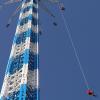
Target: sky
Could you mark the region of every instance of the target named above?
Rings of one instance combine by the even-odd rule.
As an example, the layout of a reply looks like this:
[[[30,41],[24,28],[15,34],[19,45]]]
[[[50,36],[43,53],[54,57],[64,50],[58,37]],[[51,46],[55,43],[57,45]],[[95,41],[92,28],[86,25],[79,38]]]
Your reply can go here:
[[[98,0],[62,0],[66,9],[64,13],[64,15],[70,27],[70,30],[72,37],[74,43],[80,60],[90,87],[94,90],[97,95],[97,98],[91,97],[86,94],[87,89],[83,79],[82,74],[79,68],[70,40],[66,31],[65,32],[65,27],[63,22],[61,18],[61,15],[56,4],[51,4],[47,2],[45,2],[46,6],[53,12],[56,17],[54,19],[52,18],[40,8],[39,14],[40,22],[42,30],[42,34],[40,37],[39,47],[40,51],[40,90],[40,100],[100,100],[100,82],[99,78],[100,74],[100,44],[99,46],[100,40],[100,1]],[[17,15],[14,19],[10,27],[8,28],[5,27],[9,18],[13,12],[19,4],[20,3],[16,4],[15,4],[4,7],[4,9],[0,11],[0,64],[0,88],[1,88],[7,63],[9,57],[13,39],[18,19],[18,13]],[[56,26],[52,25],[53,21],[56,21],[58,25]],[[1,3],[5,0],[0,0],[0,4]]]

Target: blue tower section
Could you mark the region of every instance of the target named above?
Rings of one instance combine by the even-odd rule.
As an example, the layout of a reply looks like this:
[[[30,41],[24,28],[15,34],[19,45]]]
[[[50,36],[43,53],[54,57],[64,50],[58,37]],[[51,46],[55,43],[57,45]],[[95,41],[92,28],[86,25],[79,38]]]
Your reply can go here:
[[[2,88],[0,95],[0,100],[39,100],[39,56],[38,43],[39,39],[38,24],[38,0],[22,0],[22,6],[20,14],[19,19],[17,26],[16,31],[13,42],[11,53],[8,61],[7,68],[5,74],[5,76]]]

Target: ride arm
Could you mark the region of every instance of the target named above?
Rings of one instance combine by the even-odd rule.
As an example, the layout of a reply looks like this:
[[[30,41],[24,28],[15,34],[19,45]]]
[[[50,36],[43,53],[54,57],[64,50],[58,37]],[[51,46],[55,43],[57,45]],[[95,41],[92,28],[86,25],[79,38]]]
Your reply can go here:
[[[7,24],[6,27],[10,27],[9,26],[12,21],[12,20],[16,15],[21,8],[21,4],[20,4],[13,13],[9,19]]]
[[[43,4],[44,3],[40,1],[39,4],[40,7],[47,13],[52,17],[55,18],[54,14]]]
[[[21,0],[9,0],[7,1],[2,4],[0,4],[0,10],[7,5],[18,2],[23,1]]]
[[[9,0],[3,4],[6,5],[18,2],[23,1],[21,0]]]
[[[60,0],[48,0],[49,2],[54,4],[58,4],[58,5],[60,9],[60,10],[64,11],[65,9],[64,5],[61,1],[60,3]],[[45,1],[46,0],[44,0],[44,1]]]

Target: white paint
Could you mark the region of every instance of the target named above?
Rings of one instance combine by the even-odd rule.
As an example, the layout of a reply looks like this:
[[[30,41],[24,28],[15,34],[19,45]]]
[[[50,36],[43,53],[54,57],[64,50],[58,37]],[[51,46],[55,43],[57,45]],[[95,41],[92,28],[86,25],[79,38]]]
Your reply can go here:
[[[30,43],[30,49],[34,54],[38,54],[37,47],[37,43]]]
[[[29,16],[29,14],[32,14],[34,18],[38,19],[37,18],[36,13],[32,12],[34,13],[31,12],[31,8],[30,10],[24,13],[22,11],[21,16],[19,19],[20,19],[20,20],[24,18]]]
[[[20,34],[27,31],[30,27],[31,29],[31,20],[29,20],[28,23],[27,23],[23,25],[22,26],[18,25],[16,30],[16,34]],[[28,26],[28,27],[27,28],[27,26]]]
[[[27,85],[33,89],[36,89],[37,88],[38,90],[39,86],[37,83],[38,82],[37,77],[38,77],[37,74],[37,69],[33,70],[35,71],[29,70],[28,71],[28,80]]]
[[[32,25],[32,29],[33,33],[38,33],[37,30],[37,25]]]
[[[6,75],[4,79],[3,85],[1,93],[1,97],[2,96],[6,97],[8,94],[18,90],[20,88],[21,78],[22,74],[21,76],[22,72],[21,71],[23,69],[18,70],[20,71],[16,71],[17,72],[12,75]],[[11,83],[12,83],[12,84],[11,85]]]
[[[15,92],[13,91],[18,91],[20,88],[21,84],[26,84],[33,89],[37,89],[36,88],[38,89],[39,88],[39,84],[37,84],[38,82],[37,78],[38,76],[37,77],[38,69],[33,70],[35,71],[29,70],[28,69],[28,64],[24,64],[22,68],[22,70],[21,68],[18,72],[17,70],[13,75],[7,75],[5,76],[2,89],[1,94],[0,96],[3,97],[5,97],[11,93]]]
[[[19,69],[21,70],[15,72],[14,74],[10,75],[7,74],[4,79],[3,86],[2,85],[1,95],[0,95],[1,97],[5,97],[11,93],[15,91],[18,91],[20,89],[20,85],[23,84],[27,84],[33,88],[31,89],[39,88],[39,70],[37,69],[33,70],[35,71],[29,70],[28,69],[28,64],[23,64],[22,69]],[[27,38],[25,42],[26,43],[22,43],[18,45],[14,44],[13,43],[12,50],[10,56],[11,57],[17,57],[15,56],[19,55],[25,51],[23,50],[30,48],[30,51],[31,49],[34,53],[38,53],[39,51],[38,47],[38,43],[36,44],[30,43],[30,38]],[[27,31],[28,29],[32,28],[32,31],[38,34],[38,25],[36,26],[32,25],[32,22],[29,20],[27,24],[25,24],[22,26],[18,25],[16,30],[16,34],[22,34],[22,33]],[[22,8],[24,8],[32,4],[33,3],[32,1],[34,0],[31,0],[31,2],[24,4],[22,4]],[[27,13],[23,15],[24,14],[20,14],[20,17],[18,18],[25,18],[23,17],[28,16],[28,11]],[[34,17],[37,16],[38,19],[38,13],[36,16],[35,13],[33,13]],[[38,8],[38,5],[34,4],[32,5]],[[32,14],[32,8],[29,12],[29,14]],[[38,66],[38,59],[37,61],[37,68]],[[17,54],[15,53],[18,52]]]
[[[33,6],[36,8],[37,8],[37,4],[34,3],[33,5],[33,1],[30,2],[26,3],[25,2],[22,6],[23,9],[27,7],[32,5]]]
[[[37,75],[37,88],[39,88],[39,60],[38,62],[39,58],[37,56],[37,71],[36,69],[37,73],[36,77]],[[37,14],[37,18],[38,20],[39,14],[38,16],[39,10],[39,4],[38,0],[37,1],[37,7],[38,11]],[[37,40],[39,37],[39,25],[37,24]],[[37,53],[39,53],[39,44],[37,42]],[[38,22],[37,23],[39,23],[39,21],[37,20]]]
[[[27,84],[27,80],[28,68],[28,64],[24,64],[23,68],[22,69],[22,75],[21,84]]]
[[[18,55],[20,55],[24,53],[25,49],[25,43],[21,43],[23,44],[16,44],[18,45],[13,44],[12,49],[10,56],[10,58],[14,57],[14,58]]]

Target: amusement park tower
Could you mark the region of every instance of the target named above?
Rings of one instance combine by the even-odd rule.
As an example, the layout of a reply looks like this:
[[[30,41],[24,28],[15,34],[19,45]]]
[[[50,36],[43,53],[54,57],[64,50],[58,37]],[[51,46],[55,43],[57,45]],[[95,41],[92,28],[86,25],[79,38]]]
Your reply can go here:
[[[4,80],[0,96],[0,100],[39,100],[39,62],[38,45],[39,38],[38,25],[38,0],[22,0],[22,5],[20,14],[17,26],[16,31],[14,38],[11,53],[8,62]]]

